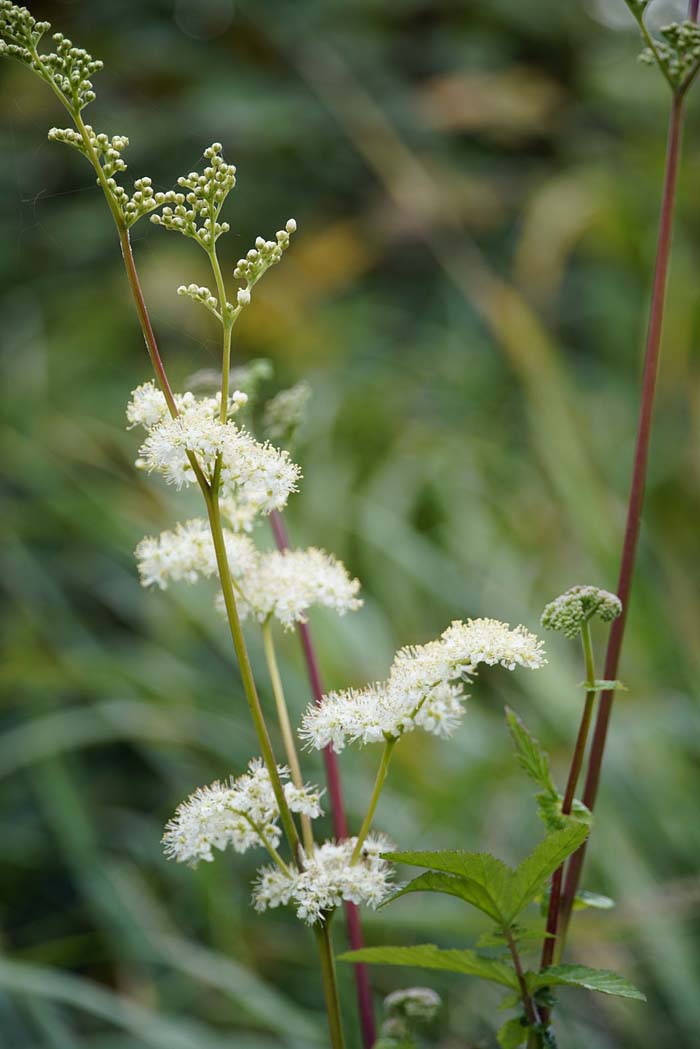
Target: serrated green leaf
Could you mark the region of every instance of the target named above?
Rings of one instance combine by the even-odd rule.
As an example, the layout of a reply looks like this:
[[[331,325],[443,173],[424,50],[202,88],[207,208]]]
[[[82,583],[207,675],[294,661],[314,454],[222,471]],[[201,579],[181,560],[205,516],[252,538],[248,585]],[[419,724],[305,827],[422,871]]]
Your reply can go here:
[[[510,888],[513,872],[504,862],[487,853],[474,853],[455,850],[449,851],[392,852],[384,854],[386,859],[411,865],[426,867],[436,871],[457,876],[464,883],[460,893],[455,893],[500,923],[504,921],[504,909],[510,897]],[[437,888],[433,891],[446,891],[446,888]],[[421,889],[430,889],[426,884]]]
[[[497,1040],[501,1049],[517,1049],[526,1042],[528,1035],[528,1028],[519,1018],[514,1018],[507,1021],[499,1030],[497,1034]]]
[[[501,921],[501,912],[497,902],[485,887],[472,879],[462,878],[436,871],[428,871],[413,880],[390,897],[382,906],[387,905],[400,897],[410,893],[424,891],[453,895],[471,904],[497,922]]]
[[[566,826],[548,835],[514,871],[499,859],[487,853],[471,853],[459,851],[417,852],[391,852],[383,855],[391,861],[426,867],[453,878],[421,876],[394,895],[392,900],[409,892],[432,891],[458,896],[476,907],[503,926],[510,926],[520,913],[542,890],[547,879],[584,840],[590,828],[578,821],[566,817]]]
[[[582,844],[589,832],[589,827],[579,821],[570,821],[569,825],[548,835],[518,867],[514,873],[510,888],[511,898],[507,919],[510,923],[541,891],[546,881],[563,862],[570,855]]]
[[[533,990],[547,986],[565,985],[585,988],[607,994],[638,1000],[646,1001],[646,996],[626,979],[611,971],[602,969],[595,969],[580,965],[570,965],[565,964],[551,967],[536,974],[528,974],[528,982]]]
[[[506,720],[519,763],[527,775],[531,779],[546,792],[556,795],[557,791],[551,777],[548,757],[538,741],[529,731],[520,717],[511,709],[506,706]]]
[[[347,952],[338,956],[338,960],[355,963],[359,962],[423,968],[441,970],[479,977],[514,989],[518,988],[517,978],[513,969],[509,964],[490,958],[482,956],[471,950],[441,949],[434,945],[427,944],[410,947],[376,947]]]

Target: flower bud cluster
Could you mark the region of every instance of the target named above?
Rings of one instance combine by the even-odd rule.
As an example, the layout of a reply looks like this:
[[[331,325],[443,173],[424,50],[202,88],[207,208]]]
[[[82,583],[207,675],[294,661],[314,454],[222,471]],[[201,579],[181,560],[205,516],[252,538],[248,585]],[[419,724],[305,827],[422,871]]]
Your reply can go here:
[[[358,741],[365,743],[395,739],[417,727],[437,736],[449,737],[459,724],[464,712],[465,693],[463,683],[472,679],[480,664],[500,665],[512,671],[517,666],[536,669],[545,664],[542,642],[522,626],[511,629],[507,624],[491,619],[477,619],[464,622],[456,621],[436,640],[424,645],[404,648],[397,653],[387,681],[359,690],[352,689],[327,694],[320,705],[309,705],[303,717],[299,735],[313,748],[322,749],[330,745],[338,752],[349,742]]]
[[[39,54],[37,49],[40,41],[50,28],[50,22],[36,21],[27,9],[5,0],[0,0],[0,56],[5,55],[16,59],[29,67],[43,79],[60,91],[69,107],[74,111],[80,111],[95,98],[90,77],[103,68],[103,63],[95,59],[84,49],[74,47],[71,40],[60,33],[53,34],[52,39],[56,51]]]
[[[541,618],[542,625],[547,629],[559,631],[569,638],[577,637],[583,625],[595,616],[606,622],[610,622],[622,613],[622,603],[618,597],[606,590],[593,586],[574,586],[548,604],[543,611]]]
[[[276,232],[275,241],[267,240],[261,237],[256,238],[255,245],[244,258],[239,259],[233,274],[235,278],[246,281],[248,292],[270,267],[278,263],[281,259],[284,252],[289,247],[291,235],[297,230],[297,222],[293,219],[289,219],[286,224],[285,229]]]
[[[128,168],[121,154],[129,146],[129,139],[122,135],[109,136],[104,133],[96,133],[90,125],[84,125],[90,145],[102,167],[112,197],[120,211],[128,228],[157,206],[151,178],[143,177],[134,181],[134,191],[131,198],[128,193],[117,181],[116,176]],[[81,134],[73,129],[51,128],[48,134],[49,140],[70,145],[89,157],[88,148]]]
[[[33,56],[41,39],[51,28],[49,21],[36,21],[26,7],[17,5],[8,0],[0,0],[0,55],[12,57],[28,65],[33,65]]]
[[[267,402],[264,409],[262,422],[264,435],[271,440],[279,441],[286,445],[292,443],[304,419],[307,405],[311,396],[311,386],[305,381],[301,381],[290,388],[281,391]]]
[[[207,286],[200,286],[193,283],[186,286],[182,285],[177,288],[177,295],[188,297],[193,301],[201,304],[216,316],[221,321],[221,316],[218,299],[213,294]]]
[[[658,63],[674,86],[680,87],[689,76],[696,72],[700,61],[700,26],[692,21],[673,23],[660,29],[661,40],[655,42],[655,51],[648,47],[640,54],[640,61],[652,65]]]
[[[169,858],[195,866],[201,861],[213,862],[213,849],[225,850],[230,844],[239,854],[258,846],[276,848],[280,841],[279,808],[268,772],[261,759],[254,759],[249,764],[247,772],[238,778],[199,789],[179,806],[174,817],[167,823],[163,839],[164,851]],[[278,767],[279,778],[284,781],[284,792],[290,811],[302,813],[312,819],[322,816],[320,800],[322,793],[318,788],[309,786],[299,788],[289,781],[289,769]]]
[[[388,863],[380,855],[391,848],[391,843],[383,836],[369,835],[365,841],[358,861],[353,863],[352,858],[357,839],[352,837],[341,842],[328,841],[316,847],[312,855],[306,857],[302,869],[285,871],[276,866],[266,866],[259,870],[253,893],[253,900],[256,910],[261,911],[292,903],[296,910],[297,917],[311,925],[325,921],[329,913],[346,901],[376,908],[385,900],[392,890],[391,880],[392,872]]]
[[[218,221],[218,217],[227,195],[235,185],[236,167],[226,163],[223,157],[223,146],[219,143],[214,143],[203,153],[209,164],[202,174],[193,172],[178,179],[178,185],[186,192],[171,191],[155,194],[156,204],[162,211],[151,217],[151,221],[168,229],[176,231],[194,239],[209,253],[218,238],[230,228],[228,223]]]

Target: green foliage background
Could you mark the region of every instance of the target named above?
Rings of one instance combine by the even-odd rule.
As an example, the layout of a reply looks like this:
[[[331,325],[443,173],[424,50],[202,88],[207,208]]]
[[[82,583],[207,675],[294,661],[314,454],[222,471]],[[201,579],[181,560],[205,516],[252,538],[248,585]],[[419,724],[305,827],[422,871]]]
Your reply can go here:
[[[237,358],[270,357],[282,384],[307,376],[316,394],[298,453],[306,478],[287,515],[294,540],[335,550],[364,581],[365,608],[347,620],[313,619],[329,687],[383,676],[397,645],[431,639],[454,617],[491,615],[535,627],[543,603],[577,581],[614,587],[634,435],[637,392],[662,171],[667,93],[660,76],[636,65],[637,40],[621,0],[470,0],[303,0],[63,1],[34,8],[107,63],[88,119],[100,129],[130,135],[129,170],[166,189],[217,138],[240,169],[230,209],[229,262],[293,214],[301,229],[283,265],[270,276],[238,329]],[[163,822],[191,788],[241,768],[255,748],[224,632],[205,589],[147,593],[139,588],[131,552],[137,540],[198,508],[132,469],[137,438],[123,430],[123,402],[148,372],[108,214],[82,158],[45,140],[48,127],[63,120],[46,89],[17,65],[0,66],[0,304],[3,380],[3,729],[0,738],[0,1028],[6,1049],[305,1049],[326,1044],[312,940],[285,912],[254,917],[247,899],[256,857],[225,856],[195,873],[165,862],[158,843]],[[618,700],[585,886],[619,899],[617,910],[579,915],[571,958],[622,972],[648,992],[648,1006],[562,990],[561,1044],[569,1049],[693,1047],[700,1025],[698,687],[700,667],[698,294],[700,267],[700,124],[696,99],[690,104],[647,509],[622,676],[631,689]],[[552,752],[554,769],[562,779],[581,700],[579,653],[570,642],[549,638],[549,667],[538,674],[483,674],[461,732],[449,745],[417,735],[400,748],[377,822],[404,848],[486,847],[512,861],[522,858],[540,833],[526,781],[511,755],[502,706],[513,705]],[[217,364],[216,336],[208,314],[174,295],[177,284],[206,279],[193,246],[143,223],[136,230],[136,250],[162,348],[176,380]],[[457,901],[409,897],[366,919],[368,942],[470,946],[484,926]],[[448,1002],[437,1043],[444,1049],[492,1045],[493,994],[467,979],[429,974]],[[350,814],[359,819],[379,755],[371,748],[342,758]],[[308,697],[295,637],[280,646],[293,707],[299,714]],[[409,973],[376,969],[378,990],[404,985]],[[680,14],[681,5],[659,3],[651,18]]]

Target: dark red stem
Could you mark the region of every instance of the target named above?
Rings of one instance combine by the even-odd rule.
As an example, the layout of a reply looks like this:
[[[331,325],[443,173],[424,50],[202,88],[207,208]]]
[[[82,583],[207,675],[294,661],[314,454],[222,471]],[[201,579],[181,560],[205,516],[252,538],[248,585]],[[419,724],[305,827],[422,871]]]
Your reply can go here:
[[[333,829],[336,838],[343,839],[349,836],[337,756],[329,745],[323,753]],[[367,966],[363,963],[354,965],[356,992],[364,1049],[371,1049],[376,1040],[376,1032],[371,990]],[[321,704],[324,693],[317,656],[308,623],[297,625],[312,693],[316,703]],[[354,951],[365,945],[358,908],[348,901],[345,905],[346,926],[349,943]],[[281,514],[273,510],[270,520],[278,550],[289,549],[289,542],[285,524]]]
[[[562,806],[562,814],[571,815],[576,788],[582,767],[595,698],[595,692],[587,692],[578,732]],[[541,957],[540,970],[547,968],[553,963],[557,935],[564,868],[563,863],[552,877],[545,938]],[[543,1023],[547,1019],[547,1015],[543,1009],[542,1014]]]
[[[647,340],[636,446],[617,592],[623,607],[622,614],[612,624],[606,654],[604,679],[616,680],[635,566],[648,463],[665,301],[684,107],[684,94],[676,93],[673,99],[670,115],[666,157],[666,164]],[[614,696],[614,691],[602,692],[591,747],[583,797],[584,802],[592,811],[595,805]],[[565,938],[587,848],[585,842],[569,861],[562,900],[560,919],[561,937]],[[697,1],[694,6],[697,15]]]

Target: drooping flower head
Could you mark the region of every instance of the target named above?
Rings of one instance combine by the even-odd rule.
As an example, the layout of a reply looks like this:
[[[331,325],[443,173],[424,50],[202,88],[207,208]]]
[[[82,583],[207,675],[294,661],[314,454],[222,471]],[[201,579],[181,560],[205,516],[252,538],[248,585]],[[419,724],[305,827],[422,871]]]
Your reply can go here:
[[[167,823],[163,839],[164,851],[169,858],[195,866],[202,860],[209,862],[213,861],[213,849],[225,850],[230,844],[240,854],[255,846],[276,848],[280,841],[279,810],[268,772],[260,758],[249,762],[248,771],[238,778],[199,789],[179,806],[174,817]],[[321,792],[314,787],[299,788],[289,781],[289,770],[280,766],[279,771],[290,810],[316,818],[322,814],[320,802]]]
[[[541,618],[542,625],[547,629],[559,631],[569,638],[575,638],[585,623],[595,616],[606,622],[612,621],[622,613],[622,603],[618,597],[606,590],[593,586],[574,586],[546,605]]]
[[[392,868],[380,855],[391,848],[391,843],[381,835],[371,835],[365,840],[359,860],[353,864],[352,857],[357,839],[352,837],[341,842],[328,841],[317,847],[312,855],[305,858],[303,870],[291,869],[286,873],[277,866],[266,866],[259,870],[253,893],[253,900],[256,910],[260,911],[288,904],[295,906],[297,917],[311,925],[323,921],[328,913],[347,901],[376,908],[385,900],[393,888],[391,884]]]
[[[359,741],[365,743],[394,739],[418,727],[444,738],[452,734],[463,717],[465,699],[464,682],[472,680],[480,664],[500,665],[512,671],[517,666],[535,669],[545,664],[542,642],[522,626],[512,629],[506,624],[489,618],[452,623],[438,640],[423,645],[404,648],[396,654],[387,682],[371,685],[361,690],[351,689],[327,694],[320,705],[310,705],[304,715],[300,735],[312,747],[321,749],[330,744],[337,752],[348,742]]]

